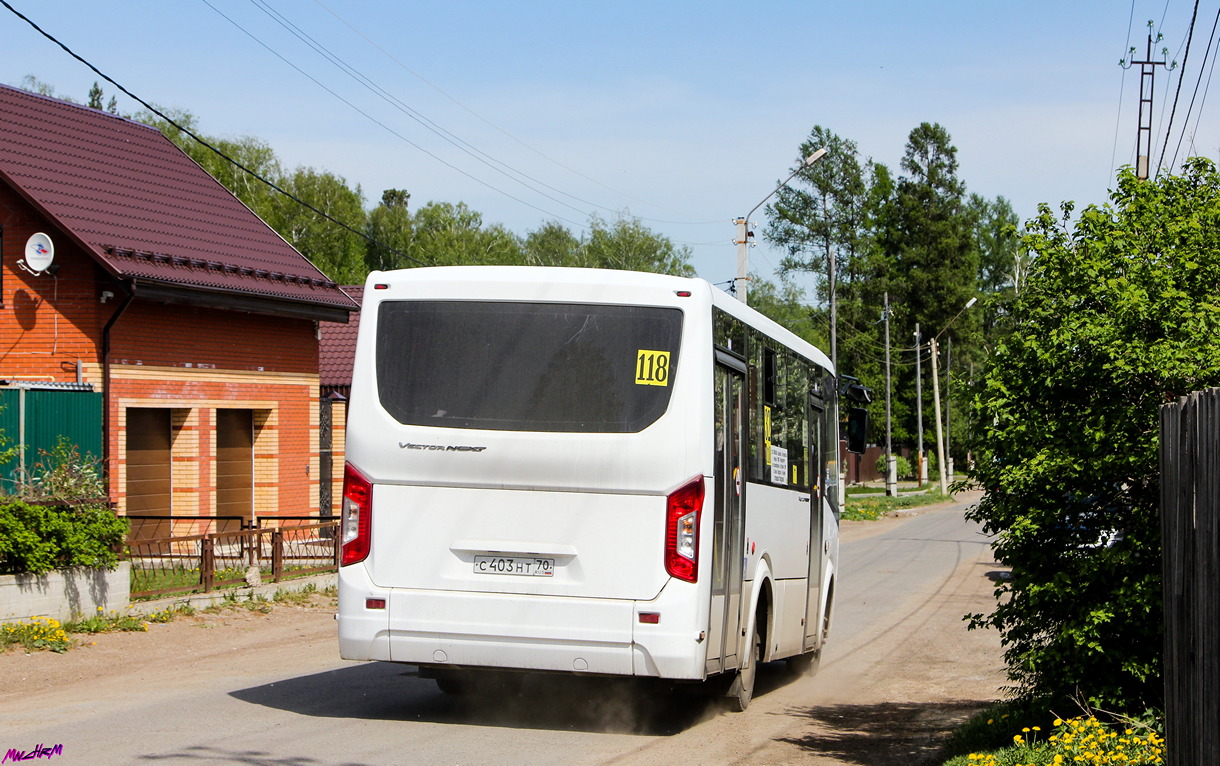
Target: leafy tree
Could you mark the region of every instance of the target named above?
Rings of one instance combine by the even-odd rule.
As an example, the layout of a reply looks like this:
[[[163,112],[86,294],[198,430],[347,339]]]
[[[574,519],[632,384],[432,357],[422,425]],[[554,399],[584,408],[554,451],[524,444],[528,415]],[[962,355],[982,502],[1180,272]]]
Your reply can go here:
[[[65,96],[56,94],[55,89],[53,86],[38,79],[33,75],[27,75],[22,78],[21,84],[21,88],[27,91],[50,97],[57,98],[64,101],[75,102],[72,98]]]
[[[983,426],[974,475],[988,493],[970,515],[996,536],[996,559],[1012,567],[1012,579],[997,586],[997,606],[990,615],[973,615],[972,626],[992,626],[1001,633],[1009,674],[1021,696],[1060,699],[1078,693],[1096,707],[1134,713],[1162,705],[1161,565],[1159,531],[1158,409],[1165,401],[1220,383],[1220,300],[1220,178],[1210,160],[1189,160],[1181,175],[1140,182],[1129,169],[1122,171],[1108,205],[1086,208],[1070,230],[1066,222],[1073,206],[1065,203],[1063,223],[1044,205],[1022,241],[1035,255],[1025,287],[1011,304],[1007,335],[999,341],[976,398],[977,420]]]
[[[118,114],[117,107],[117,100],[113,95],[103,107],[104,97],[104,93],[99,83],[95,80],[88,94],[87,106],[99,110],[103,109],[112,114]]]
[[[795,167],[803,165],[803,158],[823,147],[828,153],[814,165],[799,172],[794,180],[777,192],[776,201],[766,208],[770,222],[765,235],[768,240],[784,247],[789,254],[780,268],[786,271],[800,270],[828,276],[829,259],[834,256],[838,271],[850,274],[855,267],[854,260],[866,235],[864,228],[866,196],[865,177],[855,142],[840,137],[818,124],[799,148],[801,158]],[[821,291],[824,300],[829,294],[829,284],[823,280]]]
[[[821,350],[827,348],[826,325],[819,313],[807,305],[805,292],[789,279],[782,276],[778,284],[763,279],[756,274],[751,274],[749,293],[750,306]]]
[[[677,247],[667,237],[653,232],[636,219],[621,215],[611,224],[597,216],[592,216],[590,233],[582,249],[582,265],[590,267],[653,272],[685,276],[694,276],[694,268],[689,264],[690,250],[686,247]]]
[[[954,355],[960,362],[978,354],[980,322],[974,315],[956,315],[980,287],[980,243],[975,224],[1004,214],[1003,206],[975,211],[966,204],[965,185],[958,177],[957,151],[943,126],[925,122],[911,131],[897,179],[885,165],[861,159],[855,144],[818,125],[800,147],[801,157],[822,146],[829,151],[821,161],[800,173],[767,210],[772,222],[766,237],[789,251],[783,269],[809,271],[819,280],[818,295],[824,306],[830,294],[827,265],[832,255],[835,263],[838,368],[879,391],[885,386],[883,329],[880,321],[885,294],[889,292],[893,389],[893,432],[896,443],[915,441],[914,328],[920,323],[925,341],[953,321]],[[872,418],[872,440],[884,439],[885,418]],[[933,423],[932,396],[925,398],[925,423]],[[828,309],[819,309],[816,315],[828,319]]]
[[[581,250],[585,244],[567,228],[558,222],[551,221],[527,235],[523,244],[524,262],[528,265],[553,266],[564,266],[583,265]]]
[[[940,333],[942,348],[951,332],[955,362],[969,359],[980,345],[980,322],[977,312],[961,312],[968,300],[978,294],[979,260],[971,219],[965,205],[965,184],[957,177],[957,152],[946,129],[937,124],[923,123],[911,131],[892,196],[885,200],[878,216],[876,254],[869,262],[871,272],[863,287],[865,303],[877,306],[883,290],[888,291],[892,308],[891,335],[905,343],[914,336],[915,324],[919,324],[924,342]],[[909,441],[915,432],[915,414],[906,397],[900,397],[895,410],[895,439]],[[914,392],[914,365],[898,367],[895,391]],[[923,418],[926,433],[935,419],[933,396],[925,396]],[[925,380],[925,390],[931,391],[931,380]],[[902,363],[914,361],[911,354]]]
[[[578,238],[562,224],[553,221],[528,234],[523,243],[523,264],[536,265],[615,269],[664,273],[685,276],[694,276],[693,267],[689,264],[690,248],[675,246],[671,240],[650,230],[637,219],[621,214],[612,223],[594,215],[590,221],[590,231],[586,236]]]
[[[463,203],[430,202],[418,210],[411,220],[410,256],[427,265],[465,265],[476,264],[489,265],[519,263],[521,259],[521,247],[515,235],[499,224],[484,227],[482,215]]]
[[[253,211],[270,224],[273,213],[286,199],[279,193],[220,155],[191,138],[183,129],[199,136],[226,156],[266,179],[282,187],[288,182],[281,164],[272,147],[261,139],[245,136],[234,139],[223,139],[204,135],[198,125],[198,118],[187,110],[157,107],[171,119],[164,119],[150,112],[144,111],[137,114],[135,119],[158,129],[177,146]]]
[[[364,264],[365,240],[360,234],[337,225],[287,197],[277,195],[263,219],[292,245],[332,279],[342,284],[361,282],[367,271]],[[329,172],[303,167],[296,170],[282,181],[281,186],[301,200],[359,231],[363,228],[365,220],[362,195],[359,186],[354,189],[348,187],[344,179]]]
[[[408,204],[411,193],[400,189],[388,189],[383,192],[381,204],[369,212],[368,220],[368,234],[371,241],[367,243],[365,260],[368,270],[388,270],[419,265],[409,260],[407,253],[411,246],[412,222]]]
[[[1019,219],[1008,200],[1002,196],[989,200],[977,194],[971,194],[967,201],[967,211],[973,228],[976,248],[979,254],[979,289],[986,293],[995,294],[1005,291],[1019,292],[1027,267],[1027,251],[1021,247],[1019,232]]]
[[[818,346],[837,359],[839,371],[861,378],[869,386],[883,385],[882,354],[873,352],[883,344],[875,323],[881,307],[867,304],[861,289],[871,270],[867,264],[875,249],[875,225],[879,212],[892,193],[892,184],[887,167],[861,158],[856,143],[835,134],[824,126],[815,125],[806,139],[799,145],[796,169],[810,153],[824,147],[828,153],[814,165],[799,172],[791,182],[777,192],[775,203],[765,208],[770,222],[764,234],[768,241],[783,247],[788,253],[781,264],[781,273],[806,272],[814,276],[819,307],[806,314],[817,327]],[[829,303],[833,288],[836,310],[836,348],[831,349]],[[874,434],[884,434],[884,420],[873,419]],[[829,266],[834,261],[834,284],[832,289]],[[759,303],[752,290],[751,304]]]

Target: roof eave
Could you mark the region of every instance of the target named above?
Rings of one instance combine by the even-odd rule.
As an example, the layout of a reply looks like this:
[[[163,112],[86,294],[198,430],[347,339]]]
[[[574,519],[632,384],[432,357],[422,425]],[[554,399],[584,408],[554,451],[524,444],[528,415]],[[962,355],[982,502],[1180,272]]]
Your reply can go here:
[[[350,312],[358,310],[356,306],[347,307],[339,305],[302,301],[235,291],[228,291],[212,286],[201,288],[134,277],[136,298],[167,303],[320,321],[348,323]]]

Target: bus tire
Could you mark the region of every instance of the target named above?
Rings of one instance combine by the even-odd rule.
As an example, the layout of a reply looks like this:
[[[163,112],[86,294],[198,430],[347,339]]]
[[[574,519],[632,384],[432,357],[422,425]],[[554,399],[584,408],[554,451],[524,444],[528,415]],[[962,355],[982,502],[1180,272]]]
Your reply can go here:
[[[729,706],[733,712],[743,712],[749,707],[753,696],[758,667],[761,661],[763,647],[759,624],[760,617],[755,620],[749,648],[748,665],[739,670],[728,692]]]

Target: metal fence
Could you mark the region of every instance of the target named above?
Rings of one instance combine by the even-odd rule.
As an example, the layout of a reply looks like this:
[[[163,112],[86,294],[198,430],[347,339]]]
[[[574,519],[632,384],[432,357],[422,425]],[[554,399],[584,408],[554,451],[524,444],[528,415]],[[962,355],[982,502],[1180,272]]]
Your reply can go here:
[[[267,519],[262,527],[233,529],[204,534],[174,535],[156,538],[129,538],[126,554],[131,566],[131,597],[210,591],[219,587],[269,581],[278,582],[284,579],[336,570],[341,549],[335,531],[339,521],[331,520],[303,524],[301,519]]]
[[[1166,765],[1179,766],[1220,763],[1220,739],[1214,734],[1220,727],[1220,602],[1216,595],[1216,585],[1220,580],[1220,388],[1195,393],[1160,408],[1160,456],[1163,557],[1163,591],[1165,618]]]

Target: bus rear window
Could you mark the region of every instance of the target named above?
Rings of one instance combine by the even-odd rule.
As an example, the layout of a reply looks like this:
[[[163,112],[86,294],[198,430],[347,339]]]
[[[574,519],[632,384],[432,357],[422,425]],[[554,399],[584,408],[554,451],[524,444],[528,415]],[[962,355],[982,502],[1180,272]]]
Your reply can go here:
[[[629,306],[456,301],[390,301],[380,304],[377,320],[376,375],[381,406],[401,424],[514,431],[627,433],[641,431],[664,414],[670,399],[672,378],[678,362],[683,313],[679,309]]]

